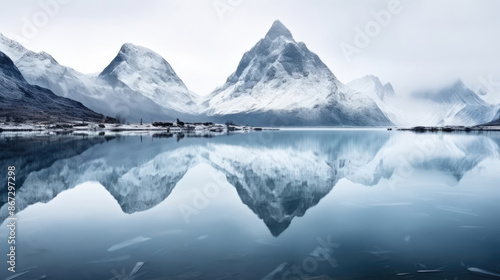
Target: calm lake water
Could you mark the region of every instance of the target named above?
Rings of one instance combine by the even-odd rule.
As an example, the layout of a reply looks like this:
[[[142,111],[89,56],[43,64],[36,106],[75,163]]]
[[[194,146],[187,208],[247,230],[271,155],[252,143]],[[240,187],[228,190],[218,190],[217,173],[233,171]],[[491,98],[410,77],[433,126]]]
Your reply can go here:
[[[34,134],[27,136],[0,134],[0,162],[6,181],[8,165],[16,165],[17,246],[16,262],[17,279],[231,279],[484,279],[466,269],[474,266],[498,274],[500,269],[500,133],[432,134],[375,130],[283,130],[265,132],[237,133],[212,137],[181,137],[174,135],[112,136],[45,136]],[[13,276],[5,262],[8,251],[7,186],[2,189],[0,244],[2,259],[1,279]]]

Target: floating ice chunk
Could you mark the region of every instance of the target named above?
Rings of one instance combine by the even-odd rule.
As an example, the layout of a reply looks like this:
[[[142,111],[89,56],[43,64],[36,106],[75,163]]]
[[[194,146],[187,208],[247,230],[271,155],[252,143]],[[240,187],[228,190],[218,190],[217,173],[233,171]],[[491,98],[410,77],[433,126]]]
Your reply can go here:
[[[152,239],[150,238],[145,237],[141,236],[140,236],[133,238],[120,243],[114,245],[107,249],[108,252],[111,252],[122,249],[129,246],[146,241]]]
[[[500,278],[500,274],[484,270],[485,269],[482,269],[474,267],[469,267],[468,270],[473,273],[478,275],[483,276],[491,277]]]
[[[208,237],[208,235],[203,235],[201,236],[200,236],[196,239],[198,240],[202,240]]]
[[[428,270],[419,270],[416,272],[421,273],[432,273],[443,272],[443,270],[437,269],[432,269]]]
[[[429,269],[421,270],[417,270],[418,273],[433,273],[444,272],[444,270],[443,270],[445,267],[446,266],[435,269]]]
[[[435,207],[441,210],[458,213],[468,215],[475,216],[479,216],[475,214],[470,212],[470,210],[466,209],[449,206],[443,205],[439,205]]]
[[[411,235],[410,237],[409,235],[405,237],[404,240],[405,242],[409,242],[411,239]]]
[[[163,248],[164,249],[160,249],[152,253],[152,255],[155,255],[163,251],[165,249]]]
[[[29,270],[27,271],[16,273],[4,279],[5,280],[9,280],[14,279],[29,272]]]
[[[137,262],[136,264],[130,273],[130,276],[134,276],[142,267],[144,264],[144,262]]]

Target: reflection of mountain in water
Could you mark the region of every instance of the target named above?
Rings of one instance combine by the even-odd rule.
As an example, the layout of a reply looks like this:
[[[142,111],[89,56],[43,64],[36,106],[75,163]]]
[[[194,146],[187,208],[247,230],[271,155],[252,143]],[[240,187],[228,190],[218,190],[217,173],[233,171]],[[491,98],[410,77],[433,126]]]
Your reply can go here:
[[[381,178],[392,180],[399,175],[399,169],[408,166],[414,169],[438,170],[459,180],[488,156],[499,157],[499,146],[491,137],[472,135],[455,135],[396,133],[356,131],[282,132],[260,134],[267,137],[265,142],[252,137],[259,134],[245,134],[207,139],[191,139],[177,143],[174,139],[150,138],[142,143],[137,137],[119,137],[106,142],[104,138],[85,138],[67,137],[39,140],[24,138],[16,140],[0,138],[9,149],[2,149],[2,164],[12,163],[22,168],[24,184],[17,188],[16,204],[19,210],[38,202],[48,202],[61,192],[88,181],[98,181],[113,195],[125,213],[131,213],[147,210],[165,200],[179,181],[189,169],[201,162],[207,163],[225,175],[229,183],[235,187],[241,199],[268,227],[274,236],[281,234],[290,224],[293,218],[302,216],[328,194],[337,182],[343,178],[365,185],[377,185]],[[6,218],[6,204],[0,209],[0,217],[2,221]]]
[[[210,145],[208,151],[210,161],[216,168],[224,173],[229,183],[235,186],[242,202],[252,209],[265,223],[275,236],[281,234],[289,225],[294,216],[303,216],[307,209],[315,205],[331,190],[338,180],[337,169],[330,165],[325,156],[320,156],[311,151],[299,151],[289,148],[277,150],[267,148],[259,149],[227,145]]]
[[[53,163],[59,160],[73,157],[79,155],[86,150],[95,145],[100,144],[113,138],[95,137],[86,137],[64,136],[59,137],[41,136],[33,137],[0,137],[0,166],[5,167],[10,166],[14,166],[18,169],[16,173],[16,186],[22,186],[27,176],[33,172],[49,168]],[[6,203],[7,199],[7,188],[0,189],[1,201],[0,207]]]

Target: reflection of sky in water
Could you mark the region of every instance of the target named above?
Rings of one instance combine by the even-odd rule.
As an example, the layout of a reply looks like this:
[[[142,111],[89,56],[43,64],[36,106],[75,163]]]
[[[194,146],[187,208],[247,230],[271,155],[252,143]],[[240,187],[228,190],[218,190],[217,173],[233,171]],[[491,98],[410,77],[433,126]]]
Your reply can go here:
[[[466,266],[478,267],[494,272],[500,271],[500,226],[498,222],[499,141],[495,135],[454,135],[345,131],[293,132],[282,131],[265,134],[265,141],[250,140],[251,134],[205,139],[160,139],[128,137],[85,145],[81,139],[82,151],[58,158],[33,171],[18,190],[19,203],[27,207],[18,214],[18,271],[31,267],[30,272],[17,279],[34,279],[45,274],[51,279],[125,279],[138,262],[145,262],[133,279],[255,279],[260,279],[275,270],[275,275],[267,279],[287,279],[329,279],[308,277],[326,275],[332,277],[361,278],[405,278],[400,273],[409,273],[423,279],[475,278]],[[418,140],[432,139],[433,148],[427,151],[418,147]],[[321,253],[322,244],[331,242],[339,244]],[[61,148],[75,147],[76,143],[61,141]],[[0,230],[0,236],[7,236],[5,221]],[[198,199],[204,191],[209,193],[208,200]],[[6,253],[6,242],[1,242],[0,249]],[[440,268],[443,272],[422,272]],[[10,276],[3,270],[0,277]],[[420,148],[421,154],[412,156]]]

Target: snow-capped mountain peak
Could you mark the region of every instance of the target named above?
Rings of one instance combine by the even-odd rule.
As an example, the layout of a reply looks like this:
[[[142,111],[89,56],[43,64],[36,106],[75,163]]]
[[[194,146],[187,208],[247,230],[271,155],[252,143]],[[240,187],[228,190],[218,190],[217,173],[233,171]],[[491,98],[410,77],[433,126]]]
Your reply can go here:
[[[94,111],[103,113],[110,116],[121,116],[128,120],[137,122],[142,118],[146,119],[161,120],[165,118],[172,118],[173,114],[166,112],[157,104],[140,92],[135,91],[126,86],[117,87],[113,88],[107,81],[94,77],[88,76],[78,72],[71,68],[61,65],[51,56],[44,52],[36,53],[25,48],[20,44],[0,34],[0,50],[12,59],[14,63],[28,83],[49,89],[57,95],[69,98],[80,102]]]
[[[371,75],[367,75],[363,77],[350,82],[347,85],[357,91],[367,94],[371,98],[376,101],[379,99],[383,102],[386,97],[390,97],[395,96],[394,89],[390,83],[383,84],[378,77]]]
[[[282,24],[279,20],[276,20],[266,35],[266,38],[273,40],[277,38],[278,37],[283,36],[290,39],[293,39],[293,37],[291,33],[287,28],[286,26]]]
[[[3,52],[8,55],[11,60],[15,62],[21,58],[28,50],[23,47],[22,45],[15,41],[8,38],[1,33],[0,34],[0,51]]]
[[[439,103],[461,103],[469,105],[477,105],[486,106],[487,104],[484,100],[480,98],[477,94],[466,86],[463,81],[459,79],[450,85],[444,87],[436,92],[430,91],[415,94],[419,97],[430,99]]]
[[[311,52],[303,42],[296,42],[293,38],[291,32],[279,21],[275,21],[265,37],[258,42],[252,49],[244,54],[235,72],[228,78],[226,83],[205,98],[203,112],[210,116],[218,117],[226,119],[231,118],[235,121],[258,125],[288,125],[292,124],[297,125],[309,124],[322,125],[379,125],[390,124],[390,122],[373,101],[352,90],[341,83],[315,53]]]
[[[92,111],[80,103],[73,100],[57,96],[51,91],[47,89],[29,84],[11,59],[7,55],[0,51],[0,118],[19,120],[40,121],[80,120],[93,121],[101,121],[105,116]]]
[[[16,41],[12,40],[0,33],[0,51],[1,51],[8,55],[11,60],[16,64],[17,64],[23,61],[30,61],[30,63],[35,60],[36,61],[46,61],[46,64],[58,65],[58,63],[51,55],[46,52],[42,51],[37,53],[29,50],[25,48],[20,44]]]
[[[105,78],[112,76],[116,78],[119,78],[133,71],[139,71],[145,69],[149,71],[154,71],[157,76],[165,81],[169,80],[173,80],[185,87],[181,80],[178,77],[168,62],[159,55],[151,50],[144,47],[134,45],[130,43],[126,43],[121,48],[118,54],[112,62],[103,70],[99,76]]]
[[[19,57],[18,63],[23,63],[27,61],[31,63],[31,61],[41,61],[45,67],[49,67],[53,66],[60,67],[58,62],[49,54],[43,51],[38,53],[28,51],[28,52],[23,53],[25,54],[20,58]]]
[[[130,43],[125,43],[121,48],[118,54],[106,68],[101,73],[98,77],[109,82],[114,86],[118,83],[126,85],[131,89],[141,93],[161,106],[165,108],[182,112],[191,113],[196,111],[196,102],[197,96],[191,93],[187,88],[183,82],[177,75],[171,66],[162,56],[147,48],[135,45]]]

